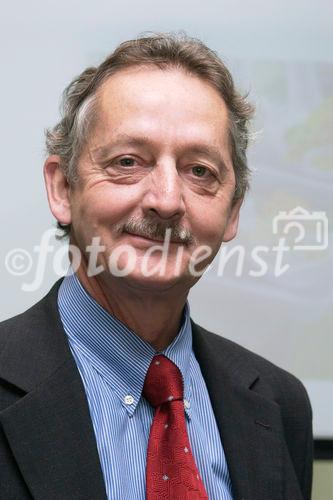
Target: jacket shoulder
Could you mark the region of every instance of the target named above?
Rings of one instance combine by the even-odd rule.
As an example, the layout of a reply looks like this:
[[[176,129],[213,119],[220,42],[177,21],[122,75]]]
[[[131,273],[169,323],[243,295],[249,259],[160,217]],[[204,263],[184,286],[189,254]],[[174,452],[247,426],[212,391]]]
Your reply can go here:
[[[241,363],[243,365],[255,369],[264,380],[276,389],[276,395],[286,396],[286,386],[292,398],[296,395],[300,394],[301,398],[307,396],[305,388],[303,384],[296,376],[260,355],[223,336],[207,330],[196,324],[195,327],[199,329],[213,350],[218,353],[223,353],[229,358],[237,360],[237,364]]]
[[[10,335],[20,334],[24,331],[30,330],[34,328],[49,319],[52,314],[57,312],[57,300],[58,290],[63,279],[62,277],[55,283],[47,293],[47,294],[25,311],[0,322],[0,352],[5,345]]]
[[[63,360],[67,352],[67,342],[59,314],[57,303],[58,290],[62,280],[61,278],[53,286],[46,296],[23,313],[19,314],[0,323],[0,379],[18,387],[23,390],[31,390],[41,380],[51,373]]]
[[[32,306],[32,307],[25,311],[8,319],[4,320],[0,322],[0,353],[3,351],[9,339],[12,339],[14,335],[20,332],[23,332],[25,326],[27,326],[32,321],[37,304]]]
[[[23,336],[25,332],[29,331],[43,320],[44,306],[50,291],[46,296],[25,311],[5,320],[0,322],[0,353],[3,351],[9,339],[10,341],[14,340],[14,338]]]

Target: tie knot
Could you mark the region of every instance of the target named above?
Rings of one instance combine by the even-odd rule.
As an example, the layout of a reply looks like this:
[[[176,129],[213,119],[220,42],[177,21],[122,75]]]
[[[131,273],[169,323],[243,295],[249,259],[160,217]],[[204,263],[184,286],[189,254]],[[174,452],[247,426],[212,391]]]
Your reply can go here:
[[[163,355],[155,355],[146,374],[143,390],[143,395],[151,405],[151,406],[156,407],[164,403],[176,400],[183,400],[183,382],[181,372],[175,364]]]

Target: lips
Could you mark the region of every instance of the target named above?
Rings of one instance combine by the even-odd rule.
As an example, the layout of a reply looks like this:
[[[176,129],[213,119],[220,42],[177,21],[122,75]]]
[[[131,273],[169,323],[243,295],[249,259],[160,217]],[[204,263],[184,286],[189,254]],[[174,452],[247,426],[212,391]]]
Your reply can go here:
[[[159,239],[152,237],[148,237],[138,233],[126,232],[127,235],[137,238],[139,238],[148,242],[163,243],[164,241],[164,239]],[[182,244],[182,241],[170,240],[170,244],[174,244],[172,243],[178,244]]]
[[[130,235],[131,236],[136,237],[149,241],[160,242],[160,243],[164,241],[163,239],[157,239],[150,237],[145,236],[141,234],[135,233],[131,233],[127,232],[126,234]]]

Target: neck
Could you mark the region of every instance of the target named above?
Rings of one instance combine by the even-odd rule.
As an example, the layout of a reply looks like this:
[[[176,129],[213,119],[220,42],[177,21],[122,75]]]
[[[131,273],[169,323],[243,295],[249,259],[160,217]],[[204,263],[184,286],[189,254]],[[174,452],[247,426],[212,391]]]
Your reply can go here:
[[[114,316],[144,340],[153,346],[157,352],[167,347],[178,334],[181,323],[183,310],[189,290],[181,290],[176,286],[166,289],[138,286],[122,278],[115,278],[101,274],[97,276],[88,277],[83,265],[75,272],[85,290],[108,312]]]

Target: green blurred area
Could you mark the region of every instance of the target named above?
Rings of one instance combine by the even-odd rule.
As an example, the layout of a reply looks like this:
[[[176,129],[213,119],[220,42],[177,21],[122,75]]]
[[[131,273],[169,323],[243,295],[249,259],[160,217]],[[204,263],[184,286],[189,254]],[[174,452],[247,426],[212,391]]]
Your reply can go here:
[[[333,461],[316,460],[314,464],[313,488],[312,495],[312,500],[333,500]]]

